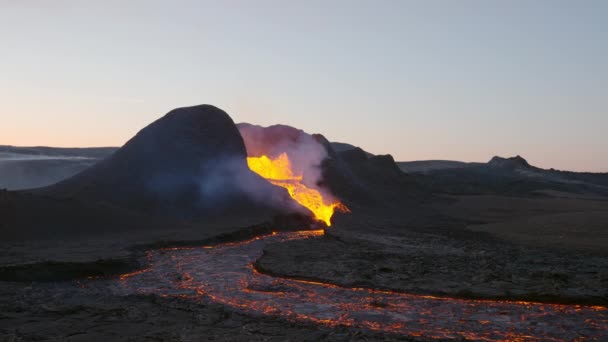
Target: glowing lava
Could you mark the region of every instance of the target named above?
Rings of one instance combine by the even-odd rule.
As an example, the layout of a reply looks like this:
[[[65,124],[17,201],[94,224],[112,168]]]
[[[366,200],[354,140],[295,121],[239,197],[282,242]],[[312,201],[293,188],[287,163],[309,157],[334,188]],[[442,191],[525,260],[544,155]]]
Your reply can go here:
[[[348,208],[338,201],[333,201],[328,203],[321,193],[316,189],[308,187],[302,183],[302,175],[295,175],[292,168],[288,155],[283,153],[276,158],[272,159],[264,155],[257,157],[248,157],[247,161],[250,169],[273,184],[285,188],[293,199],[313,213],[316,219],[324,222],[327,226],[331,225],[331,218],[335,210],[340,210],[348,213]]]
[[[254,266],[267,244],[317,237],[323,235],[323,230],[269,234],[245,241],[200,247],[170,248],[148,252],[145,261],[150,267],[140,271],[122,275],[117,281],[117,290],[126,295],[133,294],[153,295],[186,299],[195,302],[211,301],[248,314],[278,317],[295,322],[309,322],[331,326],[346,326],[427,339],[446,339],[487,341],[608,341],[608,308],[600,306],[565,305],[512,301],[472,300],[401,293],[375,289],[342,287],[318,281],[308,281],[278,277],[260,273]]]

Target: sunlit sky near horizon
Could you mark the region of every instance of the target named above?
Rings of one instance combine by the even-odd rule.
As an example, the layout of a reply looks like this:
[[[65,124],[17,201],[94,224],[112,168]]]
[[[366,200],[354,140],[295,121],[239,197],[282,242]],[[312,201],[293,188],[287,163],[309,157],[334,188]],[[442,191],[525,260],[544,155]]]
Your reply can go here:
[[[608,172],[608,1],[184,1],[84,1],[0,0],[0,144],[64,146],[120,146],[142,128],[173,108],[208,103],[226,110],[235,121],[264,125],[287,124],[312,133],[321,133],[333,141],[347,142],[379,154],[391,153],[397,160],[443,159],[469,161],[487,161],[494,155],[522,155],[537,167]]]

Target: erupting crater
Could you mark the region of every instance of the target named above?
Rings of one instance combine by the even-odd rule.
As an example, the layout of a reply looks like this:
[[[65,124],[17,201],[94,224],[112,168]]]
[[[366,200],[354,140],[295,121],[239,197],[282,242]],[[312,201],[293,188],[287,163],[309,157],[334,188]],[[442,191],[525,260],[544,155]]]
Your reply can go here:
[[[303,178],[302,174],[294,174],[288,154],[284,152],[277,157],[272,159],[265,155],[257,157],[247,157],[247,162],[250,169],[274,185],[285,188],[294,200],[311,211],[316,219],[323,222],[328,226],[331,226],[331,218],[336,210],[343,212],[349,212],[348,208],[338,200],[329,200],[327,195],[323,196],[319,189],[308,186],[303,183]]]

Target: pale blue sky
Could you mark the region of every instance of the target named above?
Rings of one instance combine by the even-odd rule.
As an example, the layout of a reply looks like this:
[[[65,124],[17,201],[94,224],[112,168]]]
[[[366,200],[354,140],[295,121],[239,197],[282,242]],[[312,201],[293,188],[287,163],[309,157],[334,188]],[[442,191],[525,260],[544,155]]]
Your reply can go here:
[[[391,153],[399,160],[440,159],[487,161],[494,155],[510,156],[520,154],[538,166],[577,170],[608,171],[608,1],[140,1],[0,0],[0,144],[78,146],[120,145],[140,129],[172,108],[210,102],[230,113],[234,120],[266,125],[281,123],[323,134],[330,139],[359,145],[373,153]]]

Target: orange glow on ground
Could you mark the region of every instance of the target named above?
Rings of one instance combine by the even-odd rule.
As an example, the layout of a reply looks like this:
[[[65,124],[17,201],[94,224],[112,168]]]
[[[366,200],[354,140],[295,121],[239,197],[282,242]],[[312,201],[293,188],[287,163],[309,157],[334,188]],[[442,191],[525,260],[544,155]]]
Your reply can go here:
[[[323,230],[282,233],[272,233],[247,240],[197,248],[189,247],[167,248],[146,253],[147,269],[122,275],[117,279],[124,294],[140,294],[187,299],[195,302],[208,300],[248,314],[281,317],[292,322],[308,322],[335,327],[348,327],[408,336],[419,336],[425,339],[448,339],[482,341],[561,341],[606,340],[608,336],[608,307],[596,306],[553,304],[519,301],[465,299],[403,293],[394,291],[342,286],[321,281],[295,279],[264,274],[254,267],[267,244],[318,237],[323,235]]]

